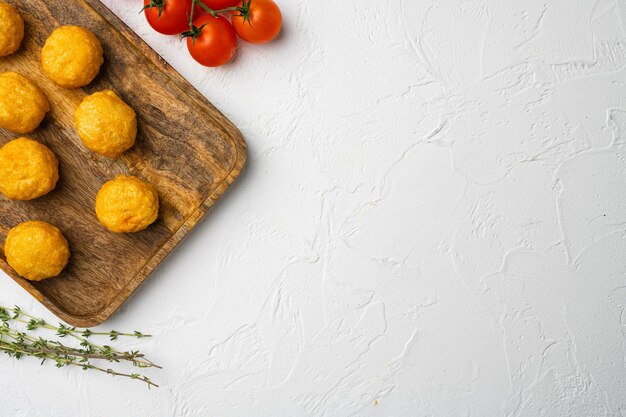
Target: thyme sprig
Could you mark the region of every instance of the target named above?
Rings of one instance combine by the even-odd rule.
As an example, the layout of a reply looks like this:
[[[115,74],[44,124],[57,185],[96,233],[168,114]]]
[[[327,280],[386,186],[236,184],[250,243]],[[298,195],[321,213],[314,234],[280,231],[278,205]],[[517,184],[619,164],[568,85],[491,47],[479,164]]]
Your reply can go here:
[[[119,332],[115,330],[107,332],[94,332],[88,329],[81,329],[61,323],[57,326],[51,324],[40,318],[35,317],[22,311],[20,307],[16,306],[12,308],[0,306],[0,350],[17,359],[28,356],[40,359],[42,366],[46,361],[51,361],[59,368],[67,366],[77,366],[85,370],[94,370],[114,376],[119,376],[141,381],[150,387],[159,387],[146,376],[138,373],[125,373],[103,366],[99,363],[127,363],[138,368],[162,368],[149,360],[140,351],[119,351],[108,345],[100,345],[92,342],[89,338],[107,336],[112,342],[120,337],[131,337],[142,338],[151,336],[137,331],[130,333]],[[68,336],[78,342],[79,348],[63,343],[59,340],[47,340],[34,334],[39,329],[53,331],[60,339]]]

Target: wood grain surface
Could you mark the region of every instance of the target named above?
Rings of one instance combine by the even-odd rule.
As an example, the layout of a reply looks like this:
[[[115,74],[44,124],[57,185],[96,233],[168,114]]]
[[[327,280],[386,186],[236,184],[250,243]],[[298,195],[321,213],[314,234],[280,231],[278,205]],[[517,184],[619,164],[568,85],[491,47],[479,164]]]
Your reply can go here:
[[[201,95],[104,6],[96,0],[7,0],[18,8],[26,24],[26,35],[20,51],[0,60],[0,71],[16,71],[28,77],[43,89],[51,104],[51,110],[38,130],[27,136],[45,143],[57,154],[60,162],[60,180],[55,190],[42,198],[27,202],[11,201],[0,195],[0,240],[3,244],[9,229],[26,220],[46,220],[60,227],[70,243],[72,255],[68,266],[61,276],[40,282],[30,282],[19,277],[8,265],[0,247],[0,268],[60,318],[73,325],[88,327],[102,323],[117,309],[181,240],[224,192],[241,172],[246,158],[246,145],[239,131]],[[117,159],[105,158],[88,151],[78,137],[73,124],[73,112],[85,95],[105,89],[113,89],[137,111],[139,131],[136,145]],[[68,24],[84,26],[94,32],[103,44],[105,63],[93,83],[82,89],[67,89],[57,86],[43,74],[40,62],[40,50],[51,31],[59,26]],[[102,184],[117,175],[129,173],[152,182],[159,192],[161,208],[157,222],[144,231],[134,234],[113,234],[99,224],[94,213],[95,196]],[[19,136],[0,129],[0,146]]]

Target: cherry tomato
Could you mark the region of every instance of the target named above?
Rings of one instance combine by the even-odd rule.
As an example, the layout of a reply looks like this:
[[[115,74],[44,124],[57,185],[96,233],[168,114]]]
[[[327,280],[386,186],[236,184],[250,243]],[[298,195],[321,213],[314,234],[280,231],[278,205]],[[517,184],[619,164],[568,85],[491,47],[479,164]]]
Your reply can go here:
[[[232,23],[238,35],[244,40],[253,43],[265,43],[274,39],[280,32],[282,25],[282,16],[279,8],[273,0],[252,0],[249,4],[249,17],[250,21],[244,21],[244,17],[236,14],[232,16]],[[238,7],[245,7],[245,4],[240,3]]]
[[[236,47],[236,33],[229,21],[223,17],[214,17],[209,14],[205,14],[194,21],[194,26],[199,29],[199,33],[195,38],[191,36],[187,38],[187,46],[191,55],[196,61],[205,66],[214,67],[222,65],[228,62],[233,57]]]
[[[192,0],[144,0],[144,10],[146,18],[149,23],[157,32],[168,35],[180,34],[184,31],[189,29],[189,23],[188,21],[191,10]]]

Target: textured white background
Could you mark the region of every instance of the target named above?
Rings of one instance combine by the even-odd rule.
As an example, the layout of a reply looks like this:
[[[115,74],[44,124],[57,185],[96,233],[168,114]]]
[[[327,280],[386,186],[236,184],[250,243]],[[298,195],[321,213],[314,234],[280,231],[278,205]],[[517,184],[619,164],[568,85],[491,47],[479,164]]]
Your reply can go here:
[[[279,0],[286,21],[282,38],[269,46],[242,45],[233,64],[219,69],[202,69],[189,59],[178,40],[153,33],[138,12],[138,0],[104,1],[241,129],[251,149],[247,172],[226,197],[105,328],[138,329],[153,333],[155,338],[127,344],[144,350],[166,369],[149,374],[163,386],[150,392],[138,383],[0,357],[1,417],[235,416],[562,417],[626,416],[626,0],[351,0],[336,2]],[[0,280],[1,302],[17,304],[52,318],[7,278]]]

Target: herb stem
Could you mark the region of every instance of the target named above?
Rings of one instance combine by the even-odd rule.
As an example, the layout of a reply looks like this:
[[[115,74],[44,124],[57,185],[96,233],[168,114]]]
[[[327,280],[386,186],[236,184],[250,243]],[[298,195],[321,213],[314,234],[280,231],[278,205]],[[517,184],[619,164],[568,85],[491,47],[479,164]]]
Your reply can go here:
[[[113,363],[127,363],[139,368],[162,368],[146,358],[143,353],[136,351],[119,351],[107,345],[98,345],[86,339],[92,336],[108,336],[112,341],[121,336],[135,337],[140,338],[149,336],[136,331],[132,333],[125,333],[116,331],[104,332],[93,332],[87,329],[80,329],[60,323],[56,326],[46,323],[44,320],[23,312],[19,307],[11,308],[0,306],[0,350],[17,359],[26,356],[36,357],[41,360],[42,364],[48,360],[53,361],[57,367],[72,366],[79,366],[86,370],[92,369],[115,376],[120,376],[138,380],[147,384],[149,388],[153,386],[159,387],[146,376],[135,373],[126,373],[96,365],[93,361],[105,361]],[[53,331],[59,338],[69,336],[80,343],[80,347],[68,346],[58,340],[48,340],[28,334],[27,331],[34,331],[38,329]],[[14,323],[24,325],[25,331],[10,327]]]

